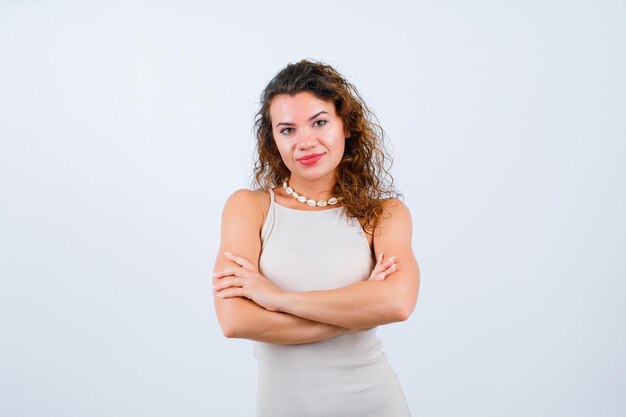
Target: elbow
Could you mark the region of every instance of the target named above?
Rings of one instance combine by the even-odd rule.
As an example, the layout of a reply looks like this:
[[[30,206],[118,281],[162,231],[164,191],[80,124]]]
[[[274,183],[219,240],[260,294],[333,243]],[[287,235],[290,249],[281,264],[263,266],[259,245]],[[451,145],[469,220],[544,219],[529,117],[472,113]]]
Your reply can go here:
[[[402,321],[406,321],[411,315],[413,311],[413,306],[404,305],[400,305],[396,310],[396,321],[400,322]]]
[[[229,338],[233,338],[242,339],[249,338],[251,332],[249,327],[245,323],[240,320],[236,320],[231,318],[227,320],[220,320],[220,326],[224,337]]]
[[[378,317],[381,319],[381,324],[393,323],[398,322],[406,321],[412,313],[412,309],[403,303],[395,301],[388,305],[380,314]]]
[[[226,304],[223,299],[221,303],[216,305],[216,317],[224,337],[229,338],[242,338],[242,328],[241,321],[238,317],[236,306],[234,306],[232,302]]]
[[[242,330],[240,325],[239,325],[237,320],[229,319],[223,317],[218,319],[223,336],[227,338],[242,338]]]
[[[410,317],[414,310],[416,303],[416,299],[412,298],[407,298],[405,299],[397,300],[394,305],[393,312],[393,321],[396,322],[406,321]]]
[[[400,293],[403,295],[393,297],[392,308],[394,320],[398,322],[408,320],[415,308],[419,291],[419,286],[406,286],[404,287],[400,287],[396,294]]]
[[[236,327],[231,324],[221,324],[221,326],[222,332],[224,337],[229,338],[236,338],[238,337],[238,333]]]

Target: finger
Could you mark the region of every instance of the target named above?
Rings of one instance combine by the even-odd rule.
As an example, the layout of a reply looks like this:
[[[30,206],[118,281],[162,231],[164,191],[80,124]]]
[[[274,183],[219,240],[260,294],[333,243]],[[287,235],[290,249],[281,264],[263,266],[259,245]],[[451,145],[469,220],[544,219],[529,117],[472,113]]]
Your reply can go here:
[[[382,269],[381,265],[377,264],[372,270],[371,275],[374,275],[382,271]]]
[[[380,266],[373,270],[370,276],[370,280],[377,280],[384,279],[384,271],[385,269]]]
[[[218,292],[224,289],[231,287],[243,287],[245,283],[244,279],[240,278],[225,278],[220,280],[218,280],[220,281],[213,286],[213,287],[216,292]]]
[[[375,281],[380,280],[384,280],[386,277],[385,273],[383,272],[381,272],[373,277],[372,280]]]
[[[217,279],[222,278],[226,276],[236,275],[236,271],[240,268],[228,268],[223,270],[215,272],[213,275],[213,278]]]
[[[386,268],[388,267],[395,263],[395,255],[384,262],[383,265],[387,265],[385,266]]]
[[[376,274],[371,280],[383,280],[397,270],[397,266],[394,262],[391,266]]]
[[[222,280],[229,278],[255,279],[259,276],[258,272],[252,271],[238,267],[226,270],[216,275],[213,281],[215,285]]]
[[[372,270],[370,274],[370,280],[374,280],[376,276],[377,276],[387,268],[384,265],[380,264],[376,264],[376,265]]]
[[[395,272],[396,272],[397,268],[397,264],[393,263],[395,264],[392,265],[384,271],[383,272],[385,278]]]
[[[224,255],[228,258],[242,267],[251,270],[256,271],[259,269],[254,264],[247,259],[243,257],[236,255],[233,254],[229,252],[225,252]]]
[[[375,272],[377,273],[381,272],[387,269],[395,263],[395,257],[392,257],[390,258],[382,263],[383,264],[378,264],[374,269],[373,271],[377,271]]]
[[[391,259],[387,260],[383,263],[384,264],[379,265],[375,268],[374,269],[375,273],[378,273],[386,270],[392,266],[394,263],[395,265],[395,260]]]
[[[244,289],[239,287],[230,287],[232,288],[225,289],[221,291],[216,293],[216,296],[221,298],[225,298],[242,297],[247,298],[244,293]]]
[[[256,273],[255,271],[251,271],[238,266],[234,266],[236,267],[232,267],[213,273],[213,278],[220,279],[226,276],[246,277]]]

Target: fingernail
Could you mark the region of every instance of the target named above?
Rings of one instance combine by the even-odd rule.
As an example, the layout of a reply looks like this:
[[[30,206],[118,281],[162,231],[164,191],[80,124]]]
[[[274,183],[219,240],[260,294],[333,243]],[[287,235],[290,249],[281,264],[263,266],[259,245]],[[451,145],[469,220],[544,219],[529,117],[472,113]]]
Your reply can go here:
[[[218,292],[216,295],[216,296],[221,297],[222,296],[221,292]]]
[[[394,256],[389,259],[395,261],[395,256]]]
[[[224,252],[224,255],[228,256],[232,256],[232,253],[228,252]]]

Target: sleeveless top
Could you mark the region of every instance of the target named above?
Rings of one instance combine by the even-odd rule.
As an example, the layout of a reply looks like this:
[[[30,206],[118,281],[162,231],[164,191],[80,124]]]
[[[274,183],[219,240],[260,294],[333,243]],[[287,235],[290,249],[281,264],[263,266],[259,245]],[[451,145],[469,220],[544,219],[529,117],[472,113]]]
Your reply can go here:
[[[410,416],[408,408],[397,378],[381,349],[382,345],[374,329],[339,336],[318,342],[294,345],[284,345],[254,342],[254,353],[258,363],[259,381],[257,396],[257,417],[357,416],[364,417],[395,417]],[[261,231],[262,248],[259,263],[260,273],[283,290],[295,292],[333,289],[347,286],[368,279],[375,262],[363,229],[357,219],[348,217],[342,207],[315,211],[307,211],[288,208],[275,203],[273,190],[270,189],[270,207]]]

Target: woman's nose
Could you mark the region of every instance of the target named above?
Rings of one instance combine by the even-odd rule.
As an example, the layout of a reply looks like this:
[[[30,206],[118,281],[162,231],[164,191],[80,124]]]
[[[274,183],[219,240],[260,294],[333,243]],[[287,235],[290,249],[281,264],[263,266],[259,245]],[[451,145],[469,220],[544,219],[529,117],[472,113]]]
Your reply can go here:
[[[298,142],[298,149],[308,149],[314,147],[317,143],[317,138],[313,135],[310,134],[306,135],[302,135],[302,136]]]
[[[307,149],[313,147],[317,144],[317,139],[316,134],[310,131],[303,131],[299,138],[298,144],[298,148],[302,150],[303,149]]]

